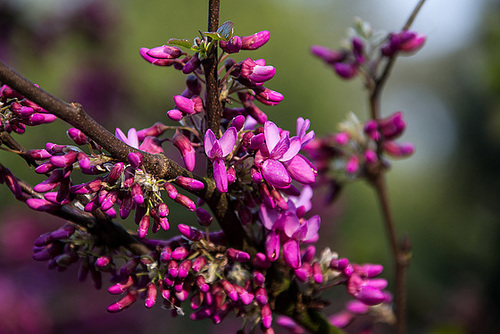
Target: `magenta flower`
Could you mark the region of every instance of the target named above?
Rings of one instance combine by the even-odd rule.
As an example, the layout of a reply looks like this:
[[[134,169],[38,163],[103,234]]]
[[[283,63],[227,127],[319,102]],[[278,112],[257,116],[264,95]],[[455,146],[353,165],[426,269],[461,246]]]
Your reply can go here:
[[[228,185],[227,172],[224,159],[233,149],[235,145],[237,137],[237,130],[233,127],[229,127],[220,139],[218,141],[212,130],[208,129],[205,135],[204,148],[205,146],[205,153],[213,164],[213,170],[214,178],[217,189],[221,192],[228,192]]]
[[[306,221],[301,221],[294,212],[287,212],[284,216],[283,225],[283,229],[286,235],[289,239],[284,243],[283,247],[284,259],[286,264],[295,269],[301,267],[302,263],[301,264],[300,241],[307,241],[316,238],[321,222],[320,217],[316,215]]]
[[[241,70],[240,74],[242,78],[246,79],[252,83],[256,85],[260,85],[265,82],[269,80],[274,76],[275,72],[275,68],[272,66],[265,66],[265,60],[258,60],[254,61],[250,58],[246,58],[241,64]]]
[[[264,133],[266,145],[263,146],[258,152],[256,156],[256,165],[259,166],[262,171],[262,175],[267,182],[279,188],[285,188],[289,186],[292,180],[291,177],[283,164],[283,162],[290,160],[297,155],[301,147],[299,139],[295,137],[290,140],[289,137],[289,133],[285,131],[280,132],[278,127],[273,122],[267,121],[264,125]]]
[[[161,148],[161,144],[157,138],[149,136],[145,138],[143,142],[139,145],[139,138],[137,132],[135,128],[131,128],[126,136],[120,128],[116,128],[115,132],[115,136],[120,140],[130,146],[137,149],[150,153],[154,154],[163,153],[163,149]]]

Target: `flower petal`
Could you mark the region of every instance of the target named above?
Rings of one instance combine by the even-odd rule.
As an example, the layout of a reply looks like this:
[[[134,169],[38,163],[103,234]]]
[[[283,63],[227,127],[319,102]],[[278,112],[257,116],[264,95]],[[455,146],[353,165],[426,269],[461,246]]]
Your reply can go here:
[[[139,143],[136,129],[135,128],[131,128],[128,132],[128,137],[129,145],[135,148],[137,148],[139,147]]]
[[[229,127],[220,139],[219,142],[220,146],[222,150],[222,156],[224,157],[228,155],[233,149],[235,145],[237,137],[237,132],[235,127]]]
[[[274,231],[270,231],[266,238],[265,246],[266,250],[266,255],[269,261],[275,261],[278,259],[280,251],[280,239],[278,234]]]
[[[301,148],[301,142],[299,138],[298,137],[294,137],[290,139],[289,147],[288,149],[282,156],[279,160],[282,161],[287,161],[293,158],[297,155]]]
[[[294,269],[300,268],[302,264],[301,262],[300,249],[298,241],[293,239],[289,239],[283,246],[283,248],[284,260],[287,265]]]
[[[261,221],[265,227],[269,230],[273,229],[273,226],[275,222],[276,222],[278,218],[278,214],[276,210],[272,210],[267,208],[266,206],[262,204],[259,212],[259,216]]]
[[[302,240],[306,241],[311,239],[315,237],[317,234],[319,230],[321,224],[321,220],[319,216],[317,215],[316,215],[312,217],[307,221],[307,233]]]
[[[287,235],[290,239],[294,234],[300,227],[300,222],[298,218],[295,214],[291,212],[287,212],[285,215],[284,223],[283,224],[283,228],[286,235]]]
[[[298,153],[295,157],[290,160],[283,162],[284,165],[290,176],[295,180],[301,183],[305,184],[309,184],[314,183],[316,178],[317,172],[314,166],[306,158],[299,154]]]
[[[275,186],[279,188],[285,188],[289,186],[292,180],[289,174],[281,162],[271,159],[266,159],[261,166],[262,170],[262,174],[266,181]]]
[[[225,163],[223,159],[217,159],[213,161],[213,166],[214,178],[216,187],[219,191],[224,193],[228,191],[228,184],[227,173]]]
[[[272,122],[271,121],[267,121],[264,125],[264,132],[266,140],[266,145],[270,153],[271,152],[272,152],[277,143],[280,141],[280,135],[278,127]]]
[[[208,129],[206,132],[205,136],[204,145],[206,155],[210,158],[212,159],[215,158],[211,156],[211,152],[215,142],[217,142],[215,135],[211,129]]]

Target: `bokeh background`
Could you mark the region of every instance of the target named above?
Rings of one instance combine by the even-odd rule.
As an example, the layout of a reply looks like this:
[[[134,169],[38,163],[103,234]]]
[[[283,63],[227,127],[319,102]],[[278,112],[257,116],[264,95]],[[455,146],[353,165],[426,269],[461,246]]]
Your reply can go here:
[[[488,0],[462,1],[428,0],[412,28],[429,37],[425,47],[414,56],[398,60],[384,93],[382,104],[384,115],[403,109],[408,127],[403,139],[414,143],[418,149],[412,158],[394,162],[388,175],[390,198],[400,233],[408,235],[412,243],[413,259],[408,278],[409,333],[494,333],[500,329],[499,305],[500,195],[500,3]],[[173,106],[172,96],[184,90],[184,76],[174,69],[150,66],[139,55],[138,48],[162,45],[170,38],[193,38],[206,29],[207,1],[55,0],[0,0],[0,58],[46,90],[67,101],[78,101],[110,130],[147,127],[157,121],[168,123],[165,112]],[[335,76],[333,71],[309,53],[310,45],[319,44],[333,48],[338,47],[356,16],[370,22],[376,31],[395,31],[401,28],[417,1],[365,0],[268,0],[236,1],[222,0],[221,21],[232,20],[237,35],[248,35],[261,30],[271,30],[271,39],[263,48],[240,57],[263,58],[277,69],[277,74],[267,86],[282,93],[286,98],[280,105],[265,109],[269,117],[283,128],[294,129],[297,116],[309,118],[317,135],[335,131],[336,125],[352,110],[362,121],[368,118],[367,97],[359,80],[343,81]],[[94,291],[91,282],[76,282],[76,268],[61,273],[45,270],[45,264],[31,261],[31,244],[39,234],[57,228],[62,222],[51,217],[31,212],[20,203],[15,202],[5,186],[0,191],[0,333],[134,333],[198,331],[221,333],[236,332],[240,320],[230,320],[216,328],[209,322],[193,323],[187,319],[171,319],[169,312],[157,307],[148,311],[139,303],[119,314],[108,315],[104,309],[116,299],[104,290]],[[392,286],[392,263],[379,209],[372,189],[362,181],[348,186],[334,206],[324,207],[318,197],[316,210],[322,214],[321,245],[330,247],[353,261],[383,263]],[[41,148],[44,142],[70,143],[64,132],[69,126],[57,123],[30,129],[29,134],[17,137],[28,148]],[[0,162],[33,184],[41,181],[18,157],[0,151]],[[332,312],[341,308],[341,304],[333,304]],[[178,220],[193,219],[179,215]],[[173,149],[165,143],[165,151]]]

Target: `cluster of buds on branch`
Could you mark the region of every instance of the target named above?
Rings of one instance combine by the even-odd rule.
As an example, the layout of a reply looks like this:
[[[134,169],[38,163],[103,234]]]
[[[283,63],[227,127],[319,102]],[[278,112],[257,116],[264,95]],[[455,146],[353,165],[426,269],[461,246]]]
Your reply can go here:
[[[348,177],[361,176],[376,177],[387,163],[383,155],[402,157],[413,153],[413,145],[395,143],[406,127],[400,111],[384,119],[372,118],[363,124],[354,116],[340,125],[340,133],[317,139],[308,119],[297,118],[295,135],[271,121],[255,102],[273,107],[283,101],[283,95],[264,86],[275,74],[275,68],[262,59],[245,58],[239,61],[232,58],[241,52],[257,50],[270,40],[270,32],[261,31],[249,36],[235,36],[233,23],[228,21],[194,39],[170,39],[166,45],[140,49],[140,56],[155,66],[172,66],[186,75],[186,89],[173,97],[175,108],[168,110],[165,116],[180,124],[170,127],[160,122],[141,130],[116,128],[114,136],[90,121],[80,107],[47,99],[44,92],[20,79],[2,67],[0,81],[7,83],[0,90],[2,148],[18,154],[47,178],[33,187],[16,178],[8,168],[0,165],[0,182],[5,182],[14,195],[30,208],[66,218],[71,223],[37,238],[34,247],[34,260],[48,261],[48,267],[62,270],[80,260],[80,280],[90,274],[96,288],[101,288],[103,274],[110,275],[109,293],[123,296],[107,308],[110,313],[124,310],[143,297],[146,308],[151,308],[161,299],[164,308],[171,310],[174,317],[191,308],[190,318],[195,320],[209,318],[217,325],[231,312],[246,319],[241,331],[259,328],[265,333],[273,333],[273,315],[281,314],[277,323],[296,332],[302,328],[313,332],[325,327],[345,326],[358,314],[368,313],[371,308],[390,304],[386,279],[376,278],[382,271],[382,266],[373,264],[355,265],[328,248],[317,254],[314,244],[319,238],[321,217],[311,214],[313,188],[320,183],[340,184],[341,178],[329,172],[341,170]],[[311,51],[331,65],[342,78],[352,78],[362,67],[368,79],[375,80],[370,62],[402,52],[414,52],[423,44],[423,37],[407,31],[390,35],[379,47],[382,53],[373,55],[369,31],[361,29],[363,37],[353,37],[351,50],[334,51],[316,45]],[[73,126],[66,132],[73,144],[47,143],[44,148],[25,150],[9,133],[25,133],[25,126],[51,122],[59,117]],[[321,291],[343,285],[356,302],[348,304],[348,310],[327,320],[321,317],[312,322],[304,313],[320,311],[326,304],[321,297]],[[193,223],[181,224],[167,220],[172,201],[188,209]],[[164,156],[164,142],[171,142],[180,153],[185,169]],[[138,232],[128,232],[113,220],[124,220],[133,215]],[[167,240],[151,235],[162,230],[178,231],[177,235]],[[205,167],[206,175],[192,174],[197,164]],[[82,183],[74,183],[76,172],[89,179]],[[220,231],[208,230],[216,221]],[[34,102],[24,97],[26,90]]]

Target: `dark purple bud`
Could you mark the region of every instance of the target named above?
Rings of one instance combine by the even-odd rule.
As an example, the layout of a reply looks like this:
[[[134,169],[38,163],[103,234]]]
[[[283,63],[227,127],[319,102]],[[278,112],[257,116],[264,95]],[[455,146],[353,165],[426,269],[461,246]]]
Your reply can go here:
[[[127,295],[117,302],[107,307],[107,311],[111,313],[115,313],[127,308],[135,302],[138,298],[138,294],[137,290],[128,290]]]
[[[389,140],[395,139],[400,136],[404,131],[406,127],[406,124],[403,118],[403,112],[399,111],[383,119],[378,120],[378,128],[383,135],[384,139]],[[365,132],[366,130],[366,123],[365,125]]]
[[[120,276],[122,277],[126,277],[130,275],[136,268],[140,262],[140,257],[134,257],[129,260],[121,267],[120,272]]]
[[[256,285],[260,287],[264,287],[265,281],[265,277],[263,273],[259,271],[254,271],[253,274],[253,281]]]
[[[132,167],[136,169],[142,166],[143,161],[143,157],[141,153],[137,152],[130,152],[127,157],[127,161],[129,162]]]
[[[240,37],[238,36],[234,36],[228,41],[219,41],[219,44],[222,50],[227,53],[231,54],[232,53],[238,53],[241,49],[242,45],[242,41]]]
[[[78,129],[74,128],[70,128],[67,132],[68,137],[72,140],[78,145],[84,145],[90,142],[90,138],[87,137],[83,132]]]
[[[336,72],[341,78],[346,79],[350,79],[357,75],[358,71],[357,65],[356,64],[348,63],[337,63],[333,65]]]
[[[240,131],[242,129],[245,122],[245,117],[242,115],[238,115],[232,119],[228,127],[235,127],[237,131]]]
[[[123,186],[124,188],[128,188],[131,187],[134,182],[135,174],[135,168],[134,168],[131,166],[127,166],[124,171],[124,179]]]
[[[198,57],[198,53],[196,53],[186,62],[187,63],[183,66],[182,71],[185,74],[189,74],[193,72],[198,68],[200,67],[201,63],[200,59]]]
[[[210,214],[209,212],[208,212],[204,209],[200,207],[199,207],[195,210],[198,220],[198,222],[203,226],[210,226],[213,220],[213,218]]]
[[[23,96],[16,91],[10,87],[6,85],[4,85],[0,87],[0,97],[11,98],[17,98],[18,100],[22,100],[23,98]]]

